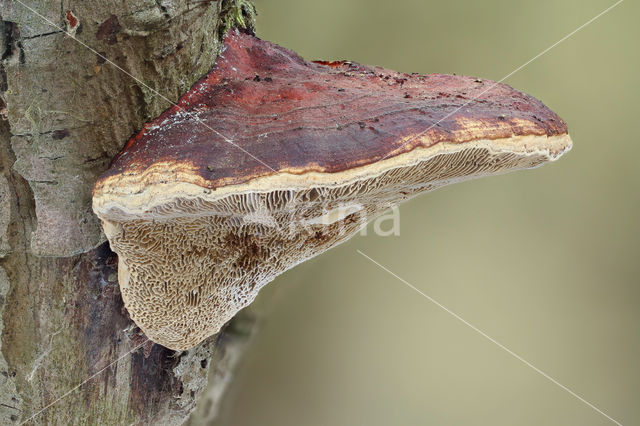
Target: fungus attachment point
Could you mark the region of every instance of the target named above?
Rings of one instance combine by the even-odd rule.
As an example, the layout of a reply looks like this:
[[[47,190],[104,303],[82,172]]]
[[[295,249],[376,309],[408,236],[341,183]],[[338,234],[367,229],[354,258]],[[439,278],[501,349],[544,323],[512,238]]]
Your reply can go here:
[[[453,182],[535,166],[556,159],[572,145],[564,122],[537,100],[500,83],[487,90],[489,82],[453,75],[410,75],[348,62],[310,63],[288,50],[234,30],[226,35],[224,50],[214,68],[179,99],[179,103],[145,126],[128,143],[94,188],[93,207],[115,252],[119,254],[119,279],[124,302],[132,318],[151,340],[175,350],[189,349],[217,331],[239,310],[251,302],[262,287],[284,271],[350,238],[368,221],[398,202]]]

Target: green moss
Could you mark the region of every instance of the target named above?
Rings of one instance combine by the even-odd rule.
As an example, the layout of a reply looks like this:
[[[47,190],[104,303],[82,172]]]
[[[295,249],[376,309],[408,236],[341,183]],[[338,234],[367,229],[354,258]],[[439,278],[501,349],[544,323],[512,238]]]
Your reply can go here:
[[[251,32],[255,32],[255,18],[257,14],[255,7],[249,0],[223,0],[220,11],[220,21],[219,34],[221,39],[228,30],[234,27],[242,28]]]

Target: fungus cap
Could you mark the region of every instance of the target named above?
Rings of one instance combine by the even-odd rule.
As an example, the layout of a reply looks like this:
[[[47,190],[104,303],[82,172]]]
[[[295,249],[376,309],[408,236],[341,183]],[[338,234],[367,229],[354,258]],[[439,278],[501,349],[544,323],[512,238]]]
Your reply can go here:
[[[289,268],[350,238],[365,224],[389,207],[416,195],[461,180],[537,166],[556,159],[572,147],[565,123],[541,102],[506,85],[455,75],[410,75],[348,62],[306,62],[292,51],[232,29],[215,66],[170,108],[130,139],[109,170],[99,178],[94,189],[93,205],[113,249],[119,256],[119,280],[125,305],[136,323],[154,341],[174,350],[188,349],[218,331],[237,311],[250,303],[264,285]]]

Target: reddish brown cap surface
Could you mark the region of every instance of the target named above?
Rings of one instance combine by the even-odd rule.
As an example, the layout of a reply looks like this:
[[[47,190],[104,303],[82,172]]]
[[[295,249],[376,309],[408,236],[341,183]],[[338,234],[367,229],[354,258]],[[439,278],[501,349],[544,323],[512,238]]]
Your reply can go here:
[[[173,106],[131,138],[108,172],[98,181],[98,187],[110,177],[133,171],[143,172],[156,163],[189,164],[192,182],[210,189],[246,182],[254,178],[276,173],[337,172],[368,164],[443,141],[457,143],[480,139],[496,139],[527,135],[559,135],[568,133],[565,123],[539,101],[504,84],[456,75],[412,75],[346,62],[307,62],[290,50],[236,31],[230,31],[215,68],[198,82]]]

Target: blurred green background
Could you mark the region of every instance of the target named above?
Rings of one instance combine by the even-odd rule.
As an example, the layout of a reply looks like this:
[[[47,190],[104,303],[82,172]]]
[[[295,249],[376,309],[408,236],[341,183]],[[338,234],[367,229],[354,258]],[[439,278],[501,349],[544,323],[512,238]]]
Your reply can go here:
[[[605,425],[611,422],[355,252],[363,251],[625,425],[640,424],[640,143],[637,130],[640,52],[640,5],[628,0],[505,81],[511,85],[538,98],[566,120],[576,146],[565,158],[542,168],[453,185],[409,202],[401,206],[401,235],[397,237],[358,236],[343,245],[284,274],[262,291],[257,303],[266,319],[237,377],[234,401],[221,422],[227,425]],[[614,3],[602,0],[484,1],[257,0],[259,36],[295,50],[308,59],[347,59],[407,72],[467,74],[497,81]]]

